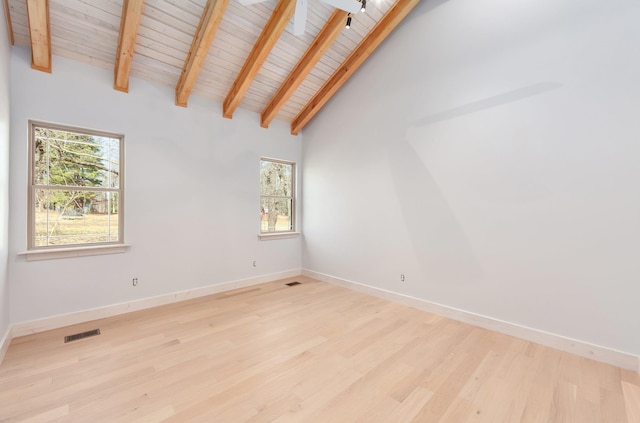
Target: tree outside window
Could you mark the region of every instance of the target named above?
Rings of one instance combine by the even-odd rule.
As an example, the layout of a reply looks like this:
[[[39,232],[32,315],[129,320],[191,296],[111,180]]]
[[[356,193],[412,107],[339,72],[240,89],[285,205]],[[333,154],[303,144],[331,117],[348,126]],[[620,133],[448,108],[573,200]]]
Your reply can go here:
[[[50,247],[111,244],[122,243],[122,150],[123,136],[38,122],[30,122],[31,138],[30,153],[31,161],[30,190],[29,249]]]
[[[271,159],[262,158],[260,164],[261,211],[260,211],[261,233],[291,232],[295,230],[295,221],[294,217],[295,209],[295,163]]]

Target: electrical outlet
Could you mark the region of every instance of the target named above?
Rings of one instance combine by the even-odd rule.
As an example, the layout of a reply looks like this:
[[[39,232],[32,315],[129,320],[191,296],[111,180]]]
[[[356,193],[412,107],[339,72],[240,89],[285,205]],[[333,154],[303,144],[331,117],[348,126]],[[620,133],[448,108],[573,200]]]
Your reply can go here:
[[[400,280],[403,281],[405,281],[405,275],[403,274],[400,275]]]
[[[257,262],[254,260],[252,264],[254,266],[252,267],[257,267]]]
[[[132,283],[134,287],[138,285],[138,278],[133,278]]]

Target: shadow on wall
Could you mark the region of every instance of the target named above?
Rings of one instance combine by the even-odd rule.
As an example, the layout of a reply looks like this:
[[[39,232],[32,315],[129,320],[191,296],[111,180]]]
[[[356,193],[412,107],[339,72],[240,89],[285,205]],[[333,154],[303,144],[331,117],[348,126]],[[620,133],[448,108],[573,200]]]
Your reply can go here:
[[[494,96],[481,100],[467,104],[448,110],[432,114],[415,120],[409,123],[409,128],[414,127],[422,127],[437,122],[444,121],[487,109],[504,105],[522,100],[537,95],[561,88],[563,84],[552,82],[545,82],[535,84]]]
[[[388,157],[390,169],[398,195],[398,199],[418,261],[425,276],[437,280],[446,278],[448,284],[454,283],[460,285],[467,284],[482,279],[483,271],[463,227],[437,181],[428,167],[428,162],[424,160],[416,149],[421,143],[428,142],[429,132],[422,130],[426,126],[515,102],[561,88],[562,84],[551,82],[543,82],[528,86],[454,108],[425,116],[408,122],[404,137],[400,142],[390,145]],[[503,202],[507,197],[499,199]]]
[[[406,137],[401,141],[391,145],[388,154],[390,171],[398,198],[398,204],[403,215],[405,224],[413,246],[415,255],[424,276],[427,280],[438,281],[445,279],[448,285],[454,283],[459,285],[471,283],[483,278],[483,271],[461,226],[443,194],[428,169],[410,145]]]

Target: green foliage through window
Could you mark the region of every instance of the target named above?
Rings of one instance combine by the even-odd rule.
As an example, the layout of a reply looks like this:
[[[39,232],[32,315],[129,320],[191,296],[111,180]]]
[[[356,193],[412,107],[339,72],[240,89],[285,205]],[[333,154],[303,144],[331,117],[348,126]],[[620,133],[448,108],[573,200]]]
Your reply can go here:
[[[61,245],[79,245],[121,242],[121,230],[122,218],[120,214],[121,202],[121,160],[122,136],[99,133],[31,122],[31,158],[32,162],[30,238],[30,247],[41,247]]]

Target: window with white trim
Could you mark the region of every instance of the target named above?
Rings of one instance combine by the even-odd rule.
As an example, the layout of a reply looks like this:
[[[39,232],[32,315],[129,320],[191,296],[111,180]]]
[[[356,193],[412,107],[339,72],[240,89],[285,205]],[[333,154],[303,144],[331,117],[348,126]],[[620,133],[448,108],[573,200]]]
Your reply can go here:
[[[30,140],[28,244],[28,250],[90,246],[115,245],[123,244],[123,145],[124,139],[123,135],[47,123],[30,121]]]
[[[260,202],[261,210],[260,214],[261,234],[295,232],[295,163],[291,162],[267,158],[261,158],[260,165]]]

